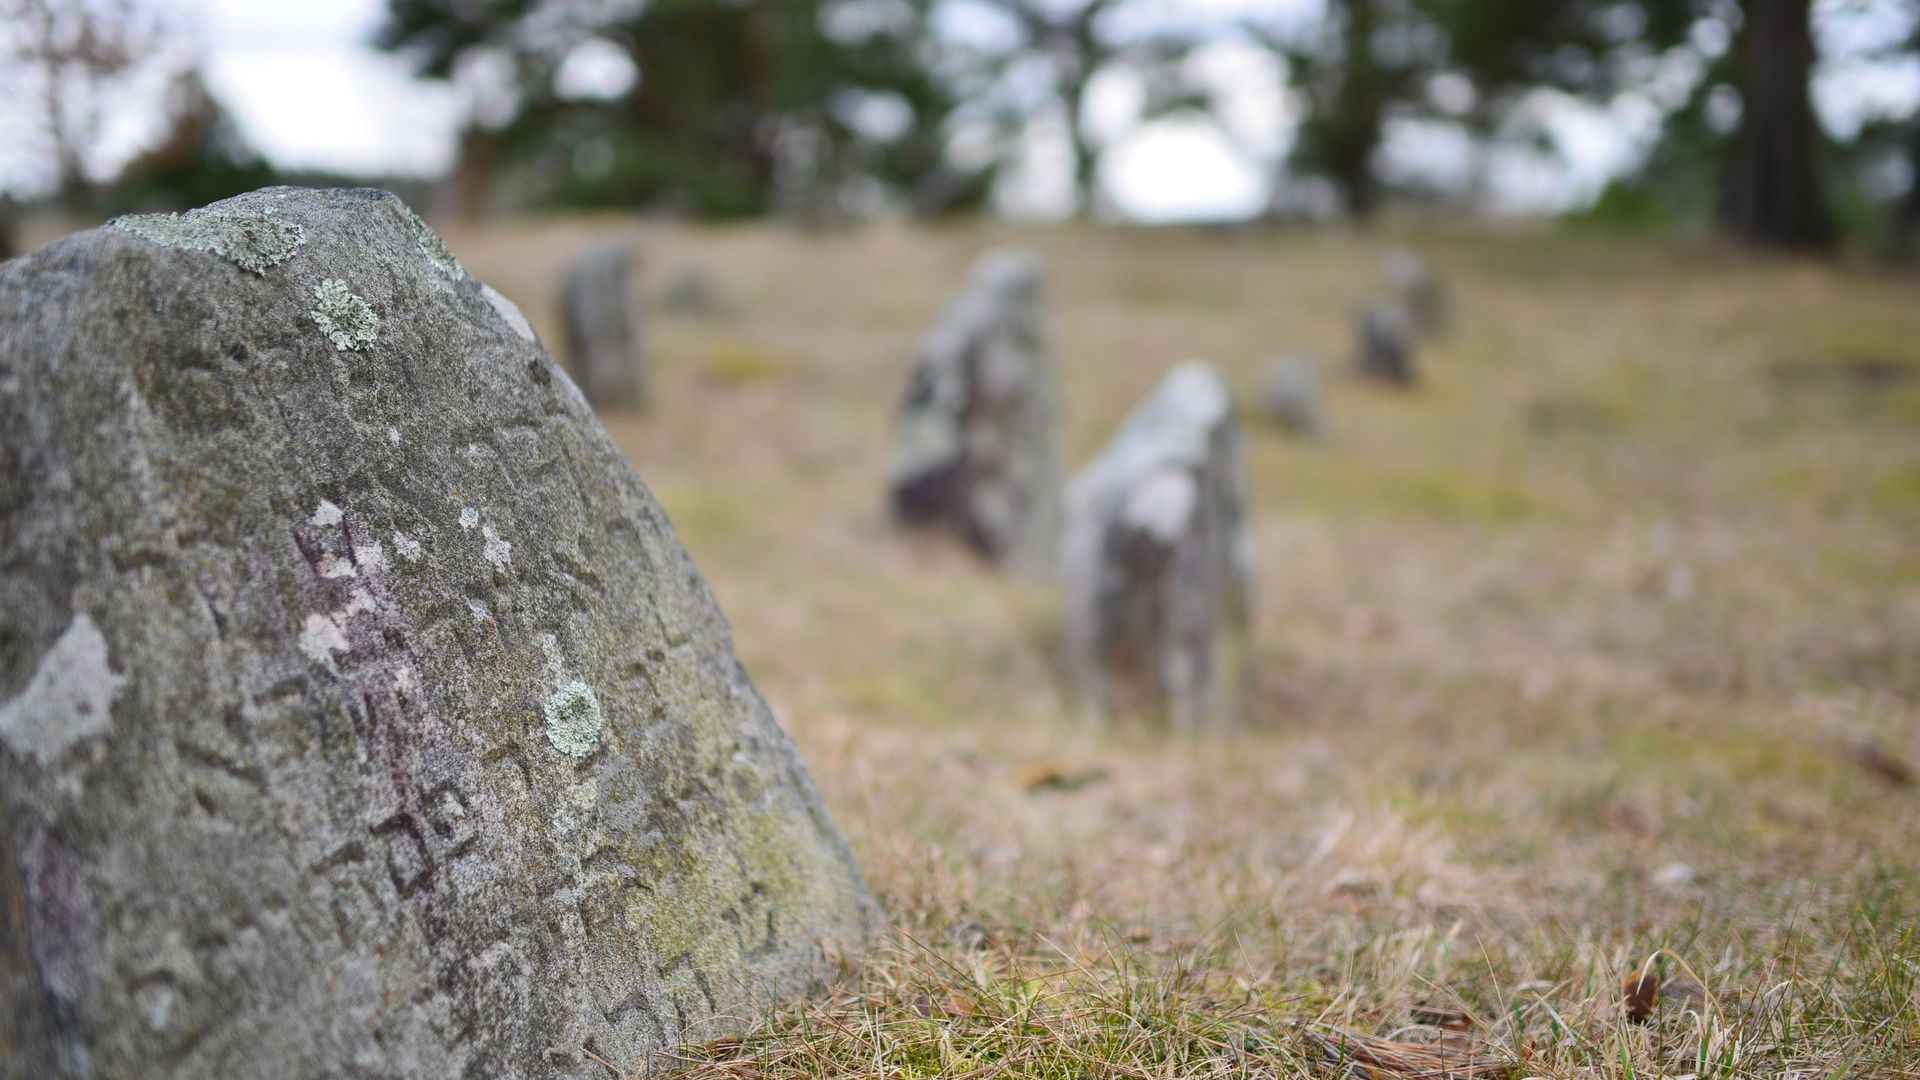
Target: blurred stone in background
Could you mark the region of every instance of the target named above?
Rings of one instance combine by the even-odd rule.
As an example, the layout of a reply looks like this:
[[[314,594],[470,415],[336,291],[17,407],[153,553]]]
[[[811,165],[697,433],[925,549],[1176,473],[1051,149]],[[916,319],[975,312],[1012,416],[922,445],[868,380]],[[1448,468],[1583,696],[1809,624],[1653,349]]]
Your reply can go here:
[[[1070,490],[1064,561],[1067,578],[1066,667],[1086,707],[1099,716],[1136,715],[1163,718],[1179,729],[1193,729],[1237,720],[1237,700],[1244,671],[1253,586],[1243,445],[1228,389],[1211,365],[1189,361],[1168,374],[1078,477]]]
[[[963,291],[920,345],[897,419],[890,497],[895,516],[904,523],[949,529],[987,557],[1023,573],[1045,575],[1054,568],[1058,553],[1062,477],[1055,364],[1048,345],[1042,271],[1037,258],[1025,252],[995,251],[979,259]]]
[[[1282,356],[1269,368],[1261,388],[1261,405],[1268,420],[1290,433],[1306,437],[1317,437],[1324,432],[1322,384],[1318,361],[1313,355],[1301,351]]]
[[[568,272],[562,291],[563,320],[568,369],[594,408],[643,408],[649,403],[647,358],[645,353],[643,317],[633,287],[633,259],[623,245],[598,244],[581,255]]]

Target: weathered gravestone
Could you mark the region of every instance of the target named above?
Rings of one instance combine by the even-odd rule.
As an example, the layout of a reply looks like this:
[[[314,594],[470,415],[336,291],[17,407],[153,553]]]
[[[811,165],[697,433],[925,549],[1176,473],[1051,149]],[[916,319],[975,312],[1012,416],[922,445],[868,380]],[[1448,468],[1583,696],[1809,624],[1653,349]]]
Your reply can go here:
[[[467,274],[426,227],[388,193],[277,188],[183,215],[134,218],[67,239],[0,269],[0,1078],[603,1077],[590,1055],[638,1069],[657,1048],[727,1028],[754,1002],[811,986],[832,950],[857,946],[873,916],[865,890],[799,759],[735,658],[726,622],[660,509],[511,304]]]
[[[1446,315],[1444,291],[1424,259],[1413,252],[1403,248],[1393,248],[1383,258],[1383,272],[1387,284],[1405,306],[1415,331],[1430,335],[1443,327]]]
[[[571,267],[563,285],[562,302],[567,364],[589,402],[596,408],[642,408],[648,403],[647,367],[644,349],[642,319],[632,290],[632,259],[623,246],[599,245],[586,250]]]
[[[1273,364],[1262,387],[1262,403],[1267,416],[1276,425],[1295,434],[1311,437],[1320,435],[1324,428],[1321,381],[1318,364],[1313,356],[1297,352],[1285,355]]]
[[[950,528],[988,557],[1022,572],[1045,575],[1057,564],[1061,510],[1061,473],[1054,364],[1046,342],[1044,301],[1040,266],[1030,254],[993,252],[977,262],[967,287],[921,344],[898,417],[891,494],[895,516],[906,523]]]
[[[1409,318],[1398,306],[1382,301],[1369,303],[1359,317],[1359,371],[1368,377],[1405,386],[1413,384],[1417,378],[1414,357],[1414,334]]]
[[[1164,716],[1178,727],[1190,729],[1233,720],[1243,665],[1253,586],[1241,436],[1227,389],[1211,365],[1188,362],[1170,373],[1075,480],[1069,493],[1065,556],[1067,587],[1066,665],[1085,703],[1097,714],[1130,713]]]

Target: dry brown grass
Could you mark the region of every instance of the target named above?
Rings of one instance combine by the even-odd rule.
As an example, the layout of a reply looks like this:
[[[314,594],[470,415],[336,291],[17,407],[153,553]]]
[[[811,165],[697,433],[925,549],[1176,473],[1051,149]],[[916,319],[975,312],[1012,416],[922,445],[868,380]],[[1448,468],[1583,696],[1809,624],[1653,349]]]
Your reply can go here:
[[[836,235],[640,227],[652,284],[685,265],[702,265],[738,312],[718,322],[657,318],[658,411],[608,421],[717,589],[749,668],[794,735],[899,931],[829,997],[774,1013],[740,1041],[683,1053],[698,1076],[1048,1076],[1415,1075],[1385,1058],[1458,1072],[1471,1063],[1553,1077],[1920,1075],[1920,795],[1861,765],[1863,744],[1895,760],[1920,761],[1920,286],[1855,269],[1744,260],[1727,252],[1536,235],[1420,237],[1457,299],[1455,330],[1426,354],[1427,384],[1405,395],[1344,378],[1352,310],[1376,287],[1378,242],[1349,236],[883,229]],[[944,543],[896,534],[880,513],[889,415],[911,347],[979,250],[1010,239],[1039,248],[1050,265],[1072,461],[1081,463],[1170,363],[1213,359],[1250,404],[1266,361],[1292,345],[1319,350],[1330,373],[1330,437],[1302,444],[1253,423],[1248,446],[1259,570],[1256,691],[1244,730],[1200,740],[1076,727],[1050,659],[1060,612],[1055,594],[997,576]],[[576,245],[626,223],[539,222],[448,238],[468,265],[520,302],[550,342],[558,271]],[[1661,975],[1692,968],[1705,992],[1669,995],[1644,1026],[1625,1021],[1620,982],[1662,948]],[[1023,785],[1021,772],[1046,763],[1096,778],[1079,786]]]

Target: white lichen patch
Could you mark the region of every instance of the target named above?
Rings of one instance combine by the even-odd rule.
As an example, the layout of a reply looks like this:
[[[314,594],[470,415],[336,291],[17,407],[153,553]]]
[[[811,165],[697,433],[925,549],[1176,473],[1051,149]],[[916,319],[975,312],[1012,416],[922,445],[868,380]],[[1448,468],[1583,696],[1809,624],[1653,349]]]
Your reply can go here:
[[[111,226],[153,244],[167,248],[214,253],[257,275],[289,259],[307,239],[300,224],[282,219],[273,210],[245,211],[205,208],[174,214],[155,214],[120,217],[111,222]]]
[[[408,208],[407,212],[416,245],[432,266],[447,279],[457,282],[464,280],[468,274],[447,247],[443,240],[417,213]]]
[[[343,511],[329,500],[322,499],[311,518],[311,524],[317,527],[328,527],[338,524],[343,518]]]
[[[483,544],[483,557],[494,566],[497,572],[505,573],[511,570],[511,543],[501,538],[491,526],[482,526]]]
[[[569,757],[584,758],[593,752],[599,744],[604,727],[604,714],[593,690],[583,681],[576,679],[562,686],[549,697],[543,709],[547,737],[556,750]]]
[[[338,351],[357,351],[372,346],[377,340],[380,324],[379,317],[363,298],[351,292],[343,280],[328,278],[313,289],[319,304],[309,315]]]
[[[350,646],[340,625],[332,616],[312,612],[306,618],[298,643],[300,650],[310,659],[329,668],[333,668],[333,658],[335,654],[349,651]]]
[[[417,562],[423,555],[423,546],[419,541],[402,533],[394,532],[393,537],[394,545],[397,552],[409,562]]]
[[[537,336],[530,322],[513,302],[490,286],[482,285],[482,294],[497,313],[519,337],[530,343],[537,343]]]
[[[374,540],[354,547],[354,560],[359,566],[372,570],[377,570],[386,566],[387,562],[384,548],[378,541]]]
[[[81,740],[110,733],[111,706],[126,680],[111,670],[105,637],[87,613],[81,612],[40,660],[23,691],[0,707],[0,739],[16,757],[31,758],[43,767],[52,764]]]

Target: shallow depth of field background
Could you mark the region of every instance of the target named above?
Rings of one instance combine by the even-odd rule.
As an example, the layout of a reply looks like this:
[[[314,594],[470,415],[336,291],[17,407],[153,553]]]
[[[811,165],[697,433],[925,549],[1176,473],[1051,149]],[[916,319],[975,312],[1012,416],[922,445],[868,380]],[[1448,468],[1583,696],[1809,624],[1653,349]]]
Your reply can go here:
[[[500,135],[501,182],[483,199],[438,175],[373,176],[420,204],[470,271],[520,304],[550,348],[559,346],[558,287],[571,260],[592,242],[628,242],[640,260],[654,407],[602,417],[714,586],[745,665],[794,738],[896,930],[822,999],[773,1011],[743,1040],[683,1052],[699,1075],[1338,1076],[1341,1036],[1406,1058],[1385,1075],[1699,1076],[1920,1076],[1920,279],[1898,256],[1920,148],[1920,67],[1895,47],[1824,93],[1860,124],[1816,138],[1828,220],[1825,237],[1775,235],[1715,216],[1734,133],[1677,132],[1595,184],[1568,170],[1507,189],[1456,190],[1388,165],[1455,160],[1399,107],[1372,165],[1382,204],[1364,222],[1340,213],[1344,179],[1300,156],[1257,220],[1145,227],[1101,191],[1032,221],[1024,197],[1068,182],[1045,132],[1015,131],[994,196],[929,220],[901,197],[767,203],[718,223],[678,200],[538,180],[582,157]],[[1044,259],[1070,467],[1082,465],[1174,362],[1212,360],[1233,387],[1244,422],[1257,572],[1252,684],[1240,728],[1187,739],[1136,724],[1088,727],[1058,676],[1059,591],[1002,575],[942,536],[902,533],[885,515],[890,423],[915,346],[984,250],[1026,246]],[[182,172],[119,172],[136,137],[102,128],[69,185],[42,142],[17,142],[7,211],[23,249],[126,208],[177,208],[206,176],[346,182],[340,172],[219,150],[240,125],[205,107]],[[1420,252],[1447,289],[1449,325],[1419,347],[1420,385],[1394,390],[1352,374],[1356,310],[1382,290],[1381,258],[1393,246]],[[1303,440],[1266,423],[1258,406],[1267,365],[1292,348],[1320,357],[1327,433]],[[1298,73],[1340,74],[1314,21],[1447,8],[1348,0],[1304,7]],[[599,100],[540,102],[552,138],[620,139],[631,121]],[[1100,173],[1110,188],[1216,182],[1179,158]],[[1621,983],[1646,967],[1667,986],[1645,1023],[1633,1022]],[[666,293],[692,277],[706,282],[712,310],[675,310]],[[1815,4],[1822,20],[1862,7],[1920,23],[1910,5]],[[13,17],[89,4],[0,0]],[[1312,136],[1298,125],[1260,175]],[[1742,4],[1704,4],[1699,19],[1738,18]],[[200,58],[218,73],[224,45],[214,33]]]

